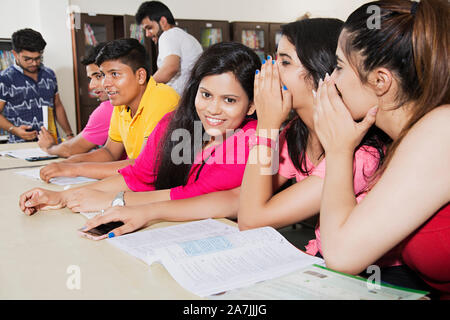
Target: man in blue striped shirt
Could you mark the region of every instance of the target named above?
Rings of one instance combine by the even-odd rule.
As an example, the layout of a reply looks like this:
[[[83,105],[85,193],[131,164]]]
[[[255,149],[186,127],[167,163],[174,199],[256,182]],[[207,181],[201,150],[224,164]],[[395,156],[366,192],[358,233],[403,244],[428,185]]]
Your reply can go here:
[[[0,129],[9,132],[9,143],[32,141],[36,140],[38,131],[44,124],[44,115],[52,113],[66,134],[67,138],[74,137],[58,92],[58,86],[54,71],[42,65],[42,56],[46,43],[39,32],[29,29],[23,29],[13,33],[12,42],[15,64],[0,73]],[[56,125],[50,116],[48,126],[56,129]],[[43,107],[48,107],[49,111],[44,113]]]

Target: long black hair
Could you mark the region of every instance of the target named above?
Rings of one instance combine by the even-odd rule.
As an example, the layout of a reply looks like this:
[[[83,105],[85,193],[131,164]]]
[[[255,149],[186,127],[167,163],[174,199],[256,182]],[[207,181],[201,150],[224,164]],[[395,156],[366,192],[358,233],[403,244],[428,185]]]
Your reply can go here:
[[[195,145],[194,136],[194,122],[200,120],[195,107],[195,100],[201,80],[206,76],[217,75],[229,72],[233,73],[246,93],[250,102],[253,101],[254,78],[256,72],[261,66],[260,60],[254,51],[240,43],[230,42],[223,42],[214,45],[205,50],[194,65],[180,101],[179,106],[173,115],[164,137],[160,142],[158,150],[158,154],[155,158],[157,171],[157,177],[155,183],[156,190],[160,190],[172,188],[178,186],[186,185],[195,156],[198,149]],[[172,152],[175,146],[179,144],[179,141],[172,141],[172,133],[178,129],[185,129],[190,135],[191,141],[182,141],[182,143],[189,143],[190,156],[190,161],[187,163],[176,164],[172,159]],[[202,137],[205,132],[202,125]],[[183,157],[183,148],[180,155]]]
[[[306,79],[312,82],[317,89],[319,81],[325,77],[326,73],[332,73],[337,63],[336,58],[336,50],[339,36],[344,22],[338,19],[320,18],[313,19],[305,19],[293,22],[282,26],[282,33],[296,48],[297,55],[300,61],[306,70]],[[286,140],[288,147],[289,155],[296,169],[305,174],[309,174],[310,169],[307,168],[306,159],[306,149],[309,136],[309,129],[298,115],[294,115],[293,119],[289,124],[286,130]]]
[[[326,73],[331,74],[337,65],[336,52],[339,36],[344,23],[340,19],[322,18],[315,18],[313,19],[305,19],[287,24],[282,26],[282,33],[295,46],[299,60],[307,71],[306,80],[310,80],[316,90],[321,79],[325,78]],[[306,155],[306,150],[309,137],[309,129],[298,115],[295,115],[286,128],[286,141],[290,158],[296,169],[308,176],[312,168],[307,168]],[[383,143],[388,137],[374,127],[367,134],[361,145],[368,145],[377,148],[379,160],[384,158]]]
[[[395,151],[411,128],[424,116],[438,106],[450,103],[450,55],[449,51],[450,37],[449,33],[450,23],[450,6],[448,1],[442,0],[423,0],[419,2],[406,0],[388,0],[371,2],[361,6],[350,15],[344,25],[345,35],[342,48],[346,57],[357,70],[360,81],[366,84],[368,74],[377,67],[384,67],[390,70],[395,76],[399,87],[395,109],[408,102],[412,105],[410,118],[394,141],[389,146],[384,163],[377,173],[377,178],[385,170]],[[379,16],[380,24],[379,28],[368,28],[367,21],[370,16],[369,10],[370,6],[376,6],[380,12]]]

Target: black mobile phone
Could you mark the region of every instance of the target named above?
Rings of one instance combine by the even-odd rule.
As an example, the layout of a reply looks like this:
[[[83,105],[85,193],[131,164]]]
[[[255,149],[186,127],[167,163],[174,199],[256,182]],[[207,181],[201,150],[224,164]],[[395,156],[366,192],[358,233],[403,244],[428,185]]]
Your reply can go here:
[[[35,131],[35,129],[33,128],[27,128],[26,130],[25,128],[26,132],[30,132]],[[38,130],[36,130],[36,131],[37,131]]]
[[[38,161],[49,160],[58,158],[58,156],[56,155],[52,155],[50,156],[45,156],[31,157],[25,158],[25,160],[30,161]]]
[[[119,222],[112,222],[100,225],[92,229],[83,232],[93,236],[100,236],[104,235],[108,233],[112,230],[121,226],[124,224],[122,221],[117,221]]]

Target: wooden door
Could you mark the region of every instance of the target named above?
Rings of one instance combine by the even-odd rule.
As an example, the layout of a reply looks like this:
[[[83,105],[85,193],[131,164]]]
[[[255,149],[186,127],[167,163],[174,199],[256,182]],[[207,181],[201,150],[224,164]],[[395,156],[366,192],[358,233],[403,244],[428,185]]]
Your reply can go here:
[[[74,28],[72,32],[74,48],[75,87],[75,91],[77,110],[77,133],[83,129],[87,122],[91,113],[100,103],[93,93],[89,92],[88,84],[89,80],[87,77],[85,66],[81,64],[81,60],[85,57],[92,48],[99,43],[109,41],[115,39],[114,28],[114,16],[110,15],[91,15],[83,13],[80,16],[80,24],[78,29]]]

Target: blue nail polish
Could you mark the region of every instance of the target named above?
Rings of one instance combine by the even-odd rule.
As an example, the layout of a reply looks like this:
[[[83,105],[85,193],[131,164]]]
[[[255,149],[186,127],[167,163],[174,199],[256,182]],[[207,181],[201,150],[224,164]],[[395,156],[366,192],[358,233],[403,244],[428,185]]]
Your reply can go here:
[[[270,60],[271,58],[271,56],[269,54],[267,57],[267,60]]]
[[[112,238],[116,236],[115,235],[114,232],[110,232],[108,235],[108,238]]]
[[[283,84],[283,89],[286,91],[289,89],[284,85]]]
[[[262,64],[265,64],[266,60],[264,60],[263,59]]]
[[[272,64],[274,65],[275,64],[275,60],[272,60]]]
[[[259,74],[259,70],[256,70],[256,74]]]

